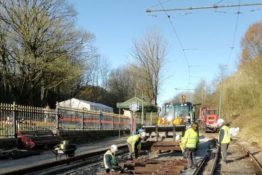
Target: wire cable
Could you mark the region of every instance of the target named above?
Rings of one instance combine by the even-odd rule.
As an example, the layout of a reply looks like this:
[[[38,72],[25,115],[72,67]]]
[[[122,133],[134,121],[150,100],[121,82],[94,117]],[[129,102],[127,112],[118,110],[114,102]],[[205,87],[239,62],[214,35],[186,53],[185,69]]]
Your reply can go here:
[[[158,7],[159,6],[159,2],[156,4],[151,6],[151,8]],[[164,4],[167,3],[172,0],[167,0],[160,3]]]
[[[236,35],[237,35],[239,21],[240,11],[240,0],[239,1],[239,5],[237,13],[236,13],[237,15],[234,27],[234,29],[232,43],[229,54],[226,64],[227,67],[231,59],[233,52],[233,51],[235,48]]]
[[[145,11],[149,13],[154,12],[161,12],[165,11],[163,12],[176,11],[185,11],[202,10],[212,9],[227,8],[233,8],[241,6],[243,7],[258,6],[262,6],[262,3],[253,3],[249,4],[243,4],[239,5],[241,4],[224,5],[218,5],[214,4],[213,6],[205,6],[193,7],[179,8],[163,9],[148,9]]]
[[[187,49],[185,49],[181,40],[172,21],[171,18],[171,16],[166,12],[164,7],[160,0],[158,0],[160,6],[165,14],[168,18],[168,20],[171,26],[173,33],[174,33],[179,45],[180,46],[183,53],[183,56],[185,60],[187,66],[188,72],[188,84],[190,84],[190,75],[191,77],[189,62],[188,58],[185,51]]]
[[[225,0],[220,0],[215,3],[213,4],[217,5]]]
[[[171,19],[171,17],[168,13],[168,12],[175,11],[184,11],[203,10],[214,9],[216,10],[222,8],[238,8],[236,15],[237,15],[234,27],[232,42],[229,48],[230,49],[228,57],[224,66],[228,66],[230,61],[231,60],[234,49],[235,49],[237,32],[238,32],[240,14],[242,14],[242,12],[240,12],[240,7],[241,7],[262,6],[262,3],[258,3],[242,4],[241,5],[240,0],[238,2],[238,4],[224,5],[219,5],[225,0],[217,0],[213,5],[209,6],[190,7],[182,8],[174,8],[168,9],[164,8],[163,2],[159,0],[158,1],[158,3],[160,7],[160,9],[147,9],[146,12],[150,13],[159,12],[163,12],[168,18],[170,24],[180,47],[183,53],[183,56],[185,60],[187,66],[188,72],[188,84],[190,84],[191,70],[190,71],[191,66],[190,66],[188,57],[187,56],[186,51],[195,50],[199,50],[197,49],[185,49],[185,48],[181,40]],[[250,12],[254,12],[255,10],[253,10]],[[255,9],[257,10],[261,10],[259,9]]]

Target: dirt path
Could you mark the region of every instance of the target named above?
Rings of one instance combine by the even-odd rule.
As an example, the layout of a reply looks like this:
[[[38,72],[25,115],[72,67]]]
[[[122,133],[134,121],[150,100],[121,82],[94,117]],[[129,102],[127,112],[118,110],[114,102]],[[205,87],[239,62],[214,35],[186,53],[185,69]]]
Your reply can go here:
[[[227,174],[237,175],[241,174],[246,175],[256,175],[260,174],[258,171],[257,172],[253,163],[247,154],[244,150],[242,150],[241,146],[236,143],[238,142],[231,142],[228,151],[227,163],[226,164],[221,160],[218,167],[217,172],[222,175],[229,175]]]
[[[229,145],[227,161],[226,165],[221,159],[217,167],[217,170],[215,174],[222,175],[260,175],[261,173],[255,167],[255,166],[250,158],[243,148],[244,148],[254,155],[256,158],[260,163],[262,166],[262,149],[249,143],[241,141],[240,140],[235,138]],[[211,159],[205,169],[204,175],[210,174],[209,173],[209,171],[213,162]],[[211,133],[213,134],[205,134],[208,138],[208,136],[214,138],[215,134]]]

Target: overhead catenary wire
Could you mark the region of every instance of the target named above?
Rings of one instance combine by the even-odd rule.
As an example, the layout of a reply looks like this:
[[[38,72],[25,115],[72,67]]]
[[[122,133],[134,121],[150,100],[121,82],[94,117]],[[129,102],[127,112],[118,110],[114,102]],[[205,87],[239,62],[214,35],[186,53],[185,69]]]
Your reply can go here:
[[[220,0],[214,3],[216,5],[224,1],[225,0]]]
[[[147,13],[156,12],[163,12],[180,11],[184,11],[201,10],[213,9],[226,8],[233,8],[238,7],[242,6],[240,7],[258,6],[262,6],[262,3],[251,3],[249,4],[240,4],[224,5],[219,5],[215,4],[211,6],[207,6],[191,7],[175,8],[165,9],[161,8],[163,9],[147,9],[146,11]]]
[[[151,6],[151,8],[158,7],[159,6],[159,2],[155,3],[157,4]],[[172,1],[170,0],[166,0],[161,2],[163,4],[170,2],[168,1]]]
[[[187,66],[188,72],[188,85],[190,82],[190,75],[191,77],[190,71],[190,67],[188,58],[185,52],[186,49],[185,49],[181,40],[172,21],[171,18],[171,16],[165,11],[163,11],[168,18],[168,20],[172,28],[172,30],[178,42],[178,43],[181,48],[183,55],[185,61]],[[158,0],[160,6],[163,10],[165,9],[163,5],[160,0]]]
[[[203,10],[207,10],[214,9],[217,13],[217,9],[224,8],[238,8],[238,10],[236,14],[237,15],[234,27],[233,37],[232,42],[229,47],[230,50],[228,58],[225,65],[224,63],[224,70],[228,65],[231,59],[233,52],[235,48],[236,37],[238,29],[240,14],[242,14],[242,12],[240,12],[240,7],[245,7],[258,6],[262,7],[262,3],[241,4],[240,5],[240,0],[239,0],[238,4],[228,5],[219,5],[225,0],[219,0],[212,5],[210,6],[191,7],[183,8],[179,8],[165,9],[162,3],[158,0],[159,4],[161,8],[159,9],[152,9],[154,10],[148,9],[145,11],[151,14],[151,12],[163,12],[168,18],[170,24],[180,46],[182,50],[184,58],[186,62],[188,71],[188,82],[190,83],[191,72],[190,68],[191,68],[186,52],[189,51],[195,51],[200,49],[198,48],[184,48],[184,46],[180,38],[179,37],[175,27],[171,19],[170,13],[169,15],[168,12],[175,11],[184,11]],[[256,10],[252,10],[249,12],[253,12]],[[261,8],[259,9],[255,9],[257,10],[261,10]]]
[[[216,47],[214,48],[210,47],[200,48],[196,47],[192,48],[187,48],[183,50],[187,52],[192,52],[207,51],[214,51],[223,50],[227,50],[231,48],[233,46],[231,45],[224,47]]]
[[[233,51],[235,48],[236,35],[237,35],[239,21],[240,11],[240,6],[238,8],[238,10],[236,14],[237,15],[234,28],[232,43],[229,54],[226,64],[227,67],[231,59],[233,52]],[[239,6],[240,5],[240,0],[239,0]]]
[[[228,66],[230,60],[234,49],[235,48],[235,44],[236,36],[238,28],[239,20],[240,11],[240,7],[241,6],[238,6],[238,10],[236,14],[237,14],[237,15],[234,28],[232,43],[231,49],[230,49],[228,58],[226,64],[221,67],[222,69],[222,71],[226,71],[225,70]],[[221,78],[220,82],[221,80],[222,86],[221,84],[221,89],[218,91],[220,91],[219,94],[219,116],[221,116],[222,106],[223,87],[223,83],[222,83],[224,78],[223,72],[222,73]],[[240,0],[239,1],[239,5],[240,5],[240,1]]]

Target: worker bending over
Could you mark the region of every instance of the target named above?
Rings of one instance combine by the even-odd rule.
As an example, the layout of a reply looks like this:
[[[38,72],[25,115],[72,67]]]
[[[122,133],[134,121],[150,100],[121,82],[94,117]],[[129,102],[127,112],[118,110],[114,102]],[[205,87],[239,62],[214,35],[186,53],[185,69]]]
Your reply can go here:
[[[129,136],[127,140],[127,144],[129,149],[129,156],[132,160],[133,157],[137,158],[139,153],[141,149],[141,141],[145,138],[146,134],[144,131],[140,133],[135,135]]]
[[[117,160],[115,155],[117,150],[118,150],[118,149],[117,145],[111,145],[110,149],[106,151],[106,153],[104,155],[104,166],[107,173],[117,171],[115,170],[119,170],[119,168]]]
[[[183,152],[184,150],[184,155],[188,162],[188,164],[187,168],[189,168],[193,169],[197,167],[196,157],[196,153],[198,146],[199,140],[198,131],[197,133],[197,128],[198,128],[196,123],[192,123],[191,126],[186,131],[184,136],[181,140],[181,148]]]

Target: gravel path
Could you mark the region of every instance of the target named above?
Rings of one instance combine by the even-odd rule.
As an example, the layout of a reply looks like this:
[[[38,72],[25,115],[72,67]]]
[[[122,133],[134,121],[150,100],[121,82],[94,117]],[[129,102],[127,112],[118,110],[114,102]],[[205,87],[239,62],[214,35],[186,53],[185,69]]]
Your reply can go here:
[[[251,159],[247,154],[243,148],[244,148],[254,155],[256,158],[260,163],[262,166],[262,149],[249,143],[241,141],[238,139],[234,138],[230,143],[228,151],[227,164],[226,164],[221,160],[218,164],[215,174],[222,175],[260,175],[261,173],[256,168]],[[213,159],[211,159],[208,163],[203,174],[204,175],[208,175],[210,170],[213,163]],[[204,134],[208,137],[213,137],[214,139],[215,134]]]
[[[222,175],[229,175],[227,174],[237,175],[241,174],[246,175],[253,175],[260,174],[255,168],[254,164],[253,163],[247,154],[243,149],[242,151],[242,147],[235,142],[231,142],[231,143],[228,150],[227,164],[223,163],[222,160],[219,162],[219,166],[218,167],[217,172]]]

